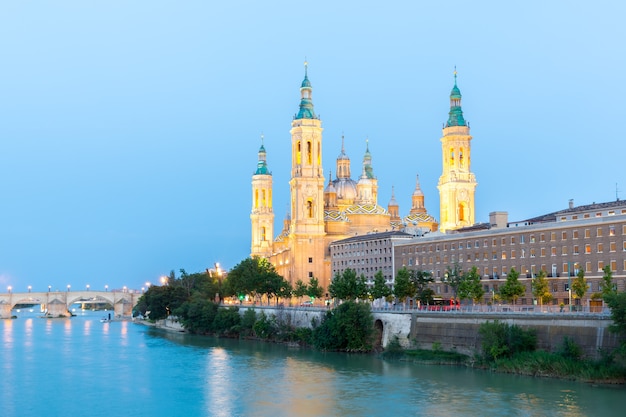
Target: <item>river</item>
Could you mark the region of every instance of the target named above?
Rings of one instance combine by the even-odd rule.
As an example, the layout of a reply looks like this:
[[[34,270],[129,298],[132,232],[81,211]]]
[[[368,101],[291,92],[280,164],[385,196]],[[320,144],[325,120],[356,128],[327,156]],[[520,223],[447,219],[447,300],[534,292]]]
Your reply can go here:
[[[622,386],[594,386],[584,383],[496,374],[459,367],[420,365],[396,361],[384,361],[372,355],[355,355],[319,352],[260,342],[219,339],[167,332],[127,321],[99,322],[103,312],[76,312],[77,316],[69,319],[43,319],[27,309],[16,313],[17,319],[0,321],[0,416],[201,416],[571,416],[619,416],[626,405],[626,389]]]

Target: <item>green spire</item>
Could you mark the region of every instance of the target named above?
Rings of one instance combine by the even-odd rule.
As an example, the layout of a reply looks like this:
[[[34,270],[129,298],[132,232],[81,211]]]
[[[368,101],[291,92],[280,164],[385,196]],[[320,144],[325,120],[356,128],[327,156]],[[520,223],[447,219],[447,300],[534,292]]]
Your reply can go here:
[[[258,153],[258,159],[257,168],[255,174],[256,175],[271,175],[271,172],[269,170],[267,166],[266,157],[266,151],[263,144],[264,139],[264,135],[261,135],[261,139],[262,143]]]
[[[305,76],[300,88],[301,94],[301,100],[298,113],[295,118],[298,119],[315,119],[317,118],[314,112],[314,109],[312,101],[312,87],[310,82],[308,78],[308,62],[305,61]]]
[[[454,85],[451,91],[450,96],[450,105],[449,118],[446,124],[446,127],[457,126],[466,126],[461,106],[461,98],[462,98],[460,90],[457,85],[457,73],[455,65],[454,76]]]
[[[366,151],[363,160],[363,176],[366,178],[371,179],[375,179],[374,172],[373,174],[372,159],[371,154],[369,150],[369,140],[367,137],[366,142]]]

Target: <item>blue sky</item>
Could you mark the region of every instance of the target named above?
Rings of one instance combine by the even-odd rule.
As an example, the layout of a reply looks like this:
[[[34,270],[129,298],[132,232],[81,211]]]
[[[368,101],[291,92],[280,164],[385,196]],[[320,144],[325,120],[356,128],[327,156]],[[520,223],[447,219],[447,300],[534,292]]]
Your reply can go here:
[[[367,138],[379,184],[379,204],[387,206],[393,185],[402,215],[408,212],[417,173],[420,177],[428,211],[439,219],[437,182],[441,172],[440,128],[446,120],[456,64],[465,118],[472,124],[472,169],[477,178],[476,221],[487,221],[490,211],[508,211],[512,221],[566,208],[570,198],[576,205],[616,200],[616,185],[620,198],[626,198],[624,87],[626,29],[622,21],[626,6],[620,1],[431,2],[317,1],[225,1],[131,1],[67,1],[1,2],[0,8],[0,290],[57,287],[139,287],[173,270],[201,271],[217,262],[230,269],[250,253],[251,176],[255,167],[262,133],[274,178],[274,204],[278,229],[288,207],[291,119],[297,111],[305,57],[308,61],[315,109],[324,124],[324,171],[334,171],[343,133],[354,176],[359,172]]]

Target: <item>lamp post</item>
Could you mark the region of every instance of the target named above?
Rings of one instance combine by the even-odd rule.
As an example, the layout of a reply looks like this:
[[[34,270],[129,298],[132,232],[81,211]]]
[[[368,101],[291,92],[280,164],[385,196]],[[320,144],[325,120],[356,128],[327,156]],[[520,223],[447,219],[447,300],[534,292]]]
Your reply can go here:
[[[12,286],[8,286],[7,289],[8,293],[11,294],[12,288]]]
[[[105,285],[105,292],[109,291],[108,290],[108,285]]]
[[[90,289],[90,285],[88,284],[86,284],[86,290],[89,291]]]
[[[51,285],[48,285],[48,292],[52,291],[51,290]]]
[[[568,309],[571,313],[572,309],[572,299],[571,280],[571,262],[568,262]]]
[[[127,287],[125,286],[123,286],[123,293],[126,293],[127,291]]]
[[[28,288],[28,293],[31,293],[32,286],[30,285],[28,285],[27,290]]]
[[[67,286],[67,292],[69,292],[71,287],[71,286],[69,283]]]

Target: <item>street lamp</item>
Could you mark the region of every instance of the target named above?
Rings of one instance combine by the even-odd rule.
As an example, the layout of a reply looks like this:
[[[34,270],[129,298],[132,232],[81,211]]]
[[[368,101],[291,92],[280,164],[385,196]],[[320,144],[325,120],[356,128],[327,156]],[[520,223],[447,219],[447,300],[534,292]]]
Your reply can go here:
[[[167,285],[168,281],[168,277],[164,276],[163,275],[160,279],[162,285]]]
[[[71,286],[69,283],[67,286],[67,292],[69,292],[71,287]]]
[[[127,291],[127,287],[125,286],[123,286],[123,292],[126,293]]]
[[[108,290],[108,285],[105,285],[105,292],[109,291]]]
[[[48,285],[48,292],[52,291],[51,290],[51,285]]]
[[[32,288],[31,285],[28,285],[27,289],[28,287],[28,293],[30,293]]]
[[[10,294],[12,290],[12,286],[8,286],[7,289],[8,293]]]

